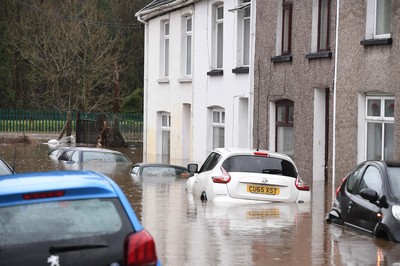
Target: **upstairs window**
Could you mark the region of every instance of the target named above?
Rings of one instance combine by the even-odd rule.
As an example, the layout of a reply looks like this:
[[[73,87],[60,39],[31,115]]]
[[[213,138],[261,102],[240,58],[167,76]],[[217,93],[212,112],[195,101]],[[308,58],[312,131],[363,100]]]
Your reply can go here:
[[[281,54],[284,55],[290,55],[291,53],[291,49],[292,29],[292,16],[293,4],[292,0],[283,0],[282,19],[282,37]]]
[[[214,66],[216,68],[222,68],[223,66],[223,28],[224,10],[223,5],[217,5],[213,7],[214,13],[214,30],[213,35],[214,38],[213,42]]]
[[[367,8],[366,31],[366,39],[385,39],[391,37],[392,17],[392,0],[367,0]]]
[[[237,40],[238,40],[237,44],[238,48],[238,66],[248,66],[250,59],[250,29],[251,7],[251,0],[241,0],[240,5],[229,11],[237,11],[238,19]]]
[[[161,52],[160,50],[161,56],[160,55],[161,76],[164,77],[168,77],[169,75],[169,21],[163,21],[162,24],[162,28],[161,30],[162,34],[161,39],[162,37],[161,46]]]
[[[391,11],[392,1],[390,0],[375,0],[375,36],[389,35],[391,31]]]
[[[329,40],[330,30],[329,31],[330,25],[330,0],[319,0],[318,9],[318,51],[323,51],[330,50]]]
[[[185,57],[184,55],[185,61],[185,75],[187,76],[191,76],[192,74],[192,17],[190,16],[186,16],[184,22],[185,20],[185,42],[184,46],[185,50]]]

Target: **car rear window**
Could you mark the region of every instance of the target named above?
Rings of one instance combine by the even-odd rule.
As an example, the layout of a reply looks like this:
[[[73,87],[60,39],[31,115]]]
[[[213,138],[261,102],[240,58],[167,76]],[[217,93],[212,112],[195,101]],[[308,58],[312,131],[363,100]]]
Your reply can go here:
[[[62,241],[80,238],[99,236],[114,234],[121,234],[123,236],[132,231],[132,227],[127,219],[126,215],[117,199],[87,199],[83,200],[60,201],[20,205],[0,208],[0,249],[5,246],[48,241]]]
[[[294,165],[289,161],[277,158],[260,156],[240,155],[227,158],[222,165],[225,170],[229,172],[246,172],[257,173],[274,174],[287,176],[296,178],[297,176],[296,170]]]

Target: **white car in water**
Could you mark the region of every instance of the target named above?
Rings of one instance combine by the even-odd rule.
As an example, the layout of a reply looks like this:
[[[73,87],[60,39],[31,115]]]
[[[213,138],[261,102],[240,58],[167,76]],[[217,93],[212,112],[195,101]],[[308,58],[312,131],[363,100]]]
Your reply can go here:
[[[195,174],[187,180],[186,189],[194,195],[202,200],[215,201],[225,201],[232,202],[236,201],[275,202],[292,202],[299,203],[310,202],[311,194],[310,187],[300,179],[296,166],[292,159],[288,156],[284,154],[266,151],[262,151],[251,149],[227,148],[219,148],[212,151],[198,171],[198,164],[188,164],[188,171]]]

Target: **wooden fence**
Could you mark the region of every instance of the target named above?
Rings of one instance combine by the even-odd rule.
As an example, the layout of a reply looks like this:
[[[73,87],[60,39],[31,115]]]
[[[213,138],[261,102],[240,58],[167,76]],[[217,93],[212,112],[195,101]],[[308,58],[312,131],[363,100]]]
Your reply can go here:
[[[63,130],[67,117],[67,111],[45,110],[29,110],[7,109],[0,109],[0,132],[49,133],[59,134]],[[117,113],[118,121],[118,126],[121,133],[126,140],[142,139],[143,127],[143,114],[125,113]],[[98,113],[90,113],[80,112],[81,119],[91,119],[96,120],[102,114]],[[107,120],[110,126],[114,124],[114,113],[103,113]],[[78,112],[72,111],[72,131],[76,133],[76,120]]]

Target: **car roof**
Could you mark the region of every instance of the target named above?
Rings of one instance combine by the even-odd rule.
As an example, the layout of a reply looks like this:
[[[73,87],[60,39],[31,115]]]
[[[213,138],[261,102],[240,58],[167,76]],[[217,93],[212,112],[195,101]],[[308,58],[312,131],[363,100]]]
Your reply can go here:
[[[67,150],[73,150],[86,151],[103,152],[108,153],[112,153],[123,154],[123,153],[118,151],[104,148],[88,147],[71,147],[66,149]]]
[[[157,163],[146,163],[140,162],[142,163],[137,163],[132,167],[138,167],[138,166],[142,168],[145,167],[162,167],[175,168],[185,170],[187,170],[187,168],[183,166],[169,164]]]
[[[266,153],[270,156],[273,157],[287,160],[293,163],[293,160],[287,155],[282,153],[274,152],[266,150],[251,149],[245,148],[218,148],[214,150],[214,151],[219,153],[224,156],[237,155],[254,155],[256,151],[257,152],[262,153]]]
[[[28,203],[32,203],[32,201],[27,202],[22,197],[23,194],[50,191],[58,191],[62,190],[66,192],[62,198],[66,200],[73,199],[96,198],[107,198],[120,196],[120,191],[116,188],[116,184],[107,177],[98,173],[90,171],[50,171],[48,172],[43,172],[21,173],[10,175],[0,176],[0,206],[5,206]],[[38,201],[50,201],[61,200],[56,198],[39,199]]]

